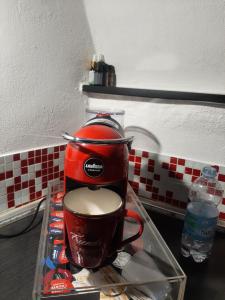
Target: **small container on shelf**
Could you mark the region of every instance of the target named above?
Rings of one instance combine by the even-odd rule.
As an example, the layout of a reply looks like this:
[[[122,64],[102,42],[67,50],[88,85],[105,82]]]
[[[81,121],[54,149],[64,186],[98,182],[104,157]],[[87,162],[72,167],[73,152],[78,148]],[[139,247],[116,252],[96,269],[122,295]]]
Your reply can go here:
[[[108,86],[113,87],[117,86],[116,85],[116,78],[115,67],[113,65],[109,65],[108,68]]]
[[[106,86],[104,87],[111,86],[116,86],[116,78],[115,69],[113,65],[108,65],[105,61],[104,55],[103,54],[99,54],[99,55],[94,54],[92,58],[91,64],[89,72],[89,76],[88,81],[89,85],[98,86]]]
[[[95,83],[95,73],[97,60],[97,56],[95,53],[92,58],[91,64],[89,72],[89,77],[88,79],[89,85],[94,85]]]

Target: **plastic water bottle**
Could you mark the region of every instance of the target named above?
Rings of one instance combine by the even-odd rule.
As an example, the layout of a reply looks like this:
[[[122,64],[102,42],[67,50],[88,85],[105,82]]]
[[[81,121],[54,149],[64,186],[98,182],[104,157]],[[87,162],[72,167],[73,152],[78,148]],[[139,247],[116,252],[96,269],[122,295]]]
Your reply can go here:
[[[191,202],[188,204],[184,222],[181,245],[181,252],[184,257],[188,257],[192,256],[195,262],[203,262],[210,254],[212,246],[219,213],[217,207],[221,200],[223,195],[222,187],[216,178],[217,172],[215,168],[211,167],[204,167],[202,171],[201,177],[197,178],[192,185],[189,192],[189,198]]]

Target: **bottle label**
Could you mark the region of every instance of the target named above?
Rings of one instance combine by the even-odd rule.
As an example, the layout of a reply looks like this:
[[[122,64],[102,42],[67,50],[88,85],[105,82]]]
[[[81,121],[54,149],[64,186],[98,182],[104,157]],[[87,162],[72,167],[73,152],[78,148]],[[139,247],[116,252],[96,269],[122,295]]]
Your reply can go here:
[[[102,85],[103,83],[103,73],[97,72],[95,72],[94,75],[94,85]]]
[[[214,235],[217,222],[217,217],[213,218],[208,218],[196,215],[187,210],[186,216],[185,217],[183,233],[190,236],[193,239],[204,242],[209,242],[213,240]]]
[[[88,80],[90,85],[94,85],[95,76],[95,72],[92,70],[89,71],[89,76]]]

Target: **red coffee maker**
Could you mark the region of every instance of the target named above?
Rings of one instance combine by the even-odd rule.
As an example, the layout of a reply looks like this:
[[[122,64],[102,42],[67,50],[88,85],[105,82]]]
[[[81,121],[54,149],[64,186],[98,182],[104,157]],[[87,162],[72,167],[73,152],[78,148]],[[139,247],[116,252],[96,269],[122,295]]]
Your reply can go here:
[[[65,153],[64,176],[64,187],[66,192],[82,187],[87,186],[91,189],[95,189],[99,187],[109,188],[119,194],[124,199],[125,199],[127,187],[128,169],[128,151],[132,143],[133,137],[124,137],[123,130],[119,123],[106,113],[98,113],[96,117],[90,120],[72,136],[66,133],[62,136],[69,141]]]
[[[64,138],[69,141],[65,152],[64,175],[64,187],[65,193],[78,188],[84,187],[88,187],[91,189],[96,189],[103,187],[111,190],[119,194],[123,200],[125,208],[125,202],[127,189],[128,173],[128,153],[132,143],[133,137],[125,137],[122,128],[118,122],[111,117],[110,113],[98,113],[95,117],[86,122],[87,123],[71,136],[67,133],[62,134]],[[122,221],[118,235],[118,241],[122,239],[123,223]]]

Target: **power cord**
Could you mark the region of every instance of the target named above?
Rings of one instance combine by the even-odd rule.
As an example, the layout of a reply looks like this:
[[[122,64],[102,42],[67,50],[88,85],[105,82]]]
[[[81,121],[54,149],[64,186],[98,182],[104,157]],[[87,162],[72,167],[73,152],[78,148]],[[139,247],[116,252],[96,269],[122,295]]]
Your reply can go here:
[[[36,208],[35,212],[31,221],[23,230],[17,233],[13,234],[1,234],[0,232],[0,239],[7,238],[11,238],[16,237],[28,232],[36,227],[40,222],[41,220],[42,222],[42,217],[41,219],[37,224],[32,227],[31,227],[33,224],[36,218],[39,211],[41,205],[46,199],[46,197],[44,197],[39,203]]]

